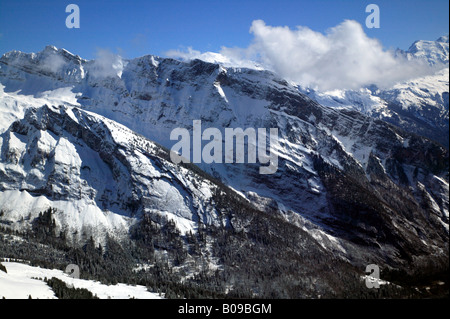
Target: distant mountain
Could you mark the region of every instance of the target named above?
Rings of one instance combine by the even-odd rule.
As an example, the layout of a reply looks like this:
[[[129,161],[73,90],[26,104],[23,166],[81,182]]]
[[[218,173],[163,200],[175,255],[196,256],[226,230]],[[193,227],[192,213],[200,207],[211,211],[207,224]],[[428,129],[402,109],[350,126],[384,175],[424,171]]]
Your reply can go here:
[[[83,253],[72,253],[81,261],[88,256],[97,263],[82,262],[86,271],[104,276],[136,274],[130,270],[138,264],[146,271],[138,273],[152,282],[193,285],[198,284],[211,295],[283,297],[354,296],[361,297],[370,294],[361,279],[366,265],[377,263],[392,282],[412,286],[406,278],[423,273],[434,278],[448,268],[448,150],[437,143],[373,117],[357,111],[373,101],[385,101],[381,93],[344,91],[345,102],[334,100],[337,104],[353,103],[345,107],[333,108],[321,105],[278,76],[268,71],[226,67],[198,60],[183,62],[150,55],[130,60],[113,56],[88,61],[65,50],[49,46],[39,53],[9,52],[0,58],[0,159],[0,223],[6,231],[17,230],[28,240],[36,240],[58,250],[54,259],[63,262],[61,247],[81,247]],[[277,128],[279,133],[277,146],[278,168],[273,175],[260,175],[260,164],[206,163],[177,165],[171,162],[168,149],[176,142],[169,139],[174,128],[193,129],[193,120],[202,120],[202,129],[217,128],[223,133],[226,128]],[[410,92],[415,96],[413,84],[394,88]],[[10,245],[0,242],[0,249],[17,254]],[[391,286],[387,294],[403,294]],[[44,258],[42,252],[36,252],[35,259]],[[325,101],[331,101],[330,95],[323,95]],[[116,240],[125,252],[111,242]],[[386,112],[392,109],[385,103]]]
[[[407,58],[412,59],[422,59],[427,61],[430,65],[437,65],[442,64],[444,65],[449,63],[449,35],[441,37],[435,41],[427,41],[423,40],[415,41],[406,52],[403,53]]]

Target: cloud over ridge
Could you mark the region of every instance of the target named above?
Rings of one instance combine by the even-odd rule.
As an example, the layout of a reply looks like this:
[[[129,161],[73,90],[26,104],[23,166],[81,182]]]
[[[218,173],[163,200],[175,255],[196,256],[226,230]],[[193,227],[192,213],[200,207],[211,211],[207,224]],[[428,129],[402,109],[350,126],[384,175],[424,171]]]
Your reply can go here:
[[[200,52],[189,48],[187,52],[173,51],[166,52],[168,56],[189,59],[197,58],[239,67],[253,67],[258,66],[275,72],[287,79],[302,85],[323,91],[337,89],[356,89],[366,85],[375,84],[381,87],[387,87],[398,82],[432,73],[433,71],[427,64],[417,60],[408,60],[400,56],[396,56],[394,52],[384,50],[382,45],[377,39],[369,38],[365,33],[362,26],[354,20],[346,20],[336,26],[329,29],[325,34],[300,26],[295,29],[278,26],[267,26],[263,20],[254,20],[249,31],[253,36],[252,43],[246,48],[232,48],[222,47],[220,53]]]

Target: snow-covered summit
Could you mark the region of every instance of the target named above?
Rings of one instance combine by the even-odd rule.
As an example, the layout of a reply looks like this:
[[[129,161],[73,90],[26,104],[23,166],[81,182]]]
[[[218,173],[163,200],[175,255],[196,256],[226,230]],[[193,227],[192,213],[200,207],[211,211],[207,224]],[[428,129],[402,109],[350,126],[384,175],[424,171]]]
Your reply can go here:
[[[449,43],[449,35],[445,35],[447,36],[442,36],[435,41],[439,42],[444,43]]]
[[[435,41],[427,41],[423,40],[415,41],[405,53],[408,58],[422,59],[426,61],[433,66],[445,65],[449,63],[449,45],[448,36],[443,36]]]

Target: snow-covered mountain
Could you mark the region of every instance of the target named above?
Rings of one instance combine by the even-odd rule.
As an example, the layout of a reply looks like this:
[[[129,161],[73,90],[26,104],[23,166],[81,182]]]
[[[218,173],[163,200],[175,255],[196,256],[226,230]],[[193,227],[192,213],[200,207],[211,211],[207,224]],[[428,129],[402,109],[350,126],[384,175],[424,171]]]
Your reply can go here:
[[[320,92],[300,87],[300,91],[304,93],[321,104],[330,107],[354,109],[376,118],[389,122],[410,132],[430,138],[440,143],[445,147],[449,148],[449,62],[449,47],[448,36],[444,36],[434,41],[415,41],[407,51],[398,50],[396,54],[399,58],[414,59],[422,61],[430,66],[433,73],[404,82],[398,83],[392,87],[382,89],[372,86],[358,90],[338,90],[327,92]]]
[[[230,275],[232,266],[245,262],[270,277],[270,264],[254,264],[260,254],[273,255],[286,271],[287,264],[302,263],[296,271],[312,271],[312,256],[319,256],[318,269],[331,260],[348,273],[348,264],[358,267],[375,262],[383,266],[415,272],[432,260],[440,263],[448,258],[448,150],[429,140],[348,108],[332,108],[323,106],[300,92],[298,88],[268,71],[227,67],[198,60],[183,62],[149,55],[131,60],[111,56],[98,60],[87,61],[62,49],[48,46],[37,55],[11,51],[0,58],[0,151],[0,222],[10,228],[21,230],[30,229],[42,219],[41,212],[52,206],[54,223],[46,224],[54,233],[65,233],[64,238],[81,243],[91,237],[105,246],[111,236],[119,240],[130,239],[162,256],[188,273],[201,273],[196,259],[207,260],[209,269]],[[171,162],[168,149],[176,142],[169,140],[173,128],[192,128],[194,120],[202,120],[202,129],[217,128],[223,132],[227,128],[278,128],[278,169],[274,175],[259,175],[259,164],[220,164],[177,165]],[[320,273],[309,276],[320,282],[320,287],[307,288],[308,295],[330,292],[333,280]],[[381,101],[382,97],[370,94],[369,101]],[[243,246],[247,249],[245,258],[238,253]],[[240,249],[228,251],[235,243]],[[211,238],[205,241],[205,228]]]
[[[421,40],[415,41],[406,52],[399,51],[398,53],[405,55],[409,59],[420,59],[425,60],[429,64],[433,66],[438,65],[444,65],[449,63],[449,35],[441,37],[435,41],[431,41]]]

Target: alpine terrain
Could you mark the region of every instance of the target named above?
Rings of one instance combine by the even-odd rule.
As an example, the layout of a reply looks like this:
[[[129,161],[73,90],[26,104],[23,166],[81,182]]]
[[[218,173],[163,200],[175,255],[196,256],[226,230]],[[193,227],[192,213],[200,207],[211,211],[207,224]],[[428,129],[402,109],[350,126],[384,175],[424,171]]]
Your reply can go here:
[[[358,91],[316,92],[291,83],[269,71],[231,67],[199,60],[185,62],[149,55],[128,60],[115,56],[86,60],[65,50],[49,46],[39,53],[8,52],[0,58],[0,257],[28,260],[32,265],[63,270],[69,264],[79,265],[81,279],[94,279],[104,283],[120,283],[145,285],[150,293],[163,292],[167,298],[230,297],[295,298],[431,297],[448,295],[449,230],[448,73],[448,36],[435,41],[416,41],[408,51],[396,52],[404,58],[425,60],[435,68],[435,74],[383,89],[372,86]],[[217,128],[224,134],[226,128],[278,128],[278,140],[271,151],[278,156],[277,169],[273,174],[260,174],[261,163],[174,163],[169,151],[177,141],[170,138],[174,128],[192,129],[195,120],[201,120],[202,129]],[[378,265],[383,285],[376,289],[366,287],[366,265]]]

